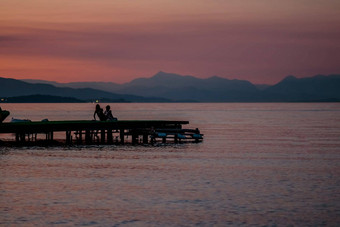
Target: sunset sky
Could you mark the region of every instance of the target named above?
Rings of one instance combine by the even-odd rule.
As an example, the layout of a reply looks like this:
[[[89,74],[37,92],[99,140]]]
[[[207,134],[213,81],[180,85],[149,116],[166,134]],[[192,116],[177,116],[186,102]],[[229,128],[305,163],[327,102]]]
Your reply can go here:
[[[303,77],[324,74],[340,73],[340,0],[334,0],[159,0],[0,0],[0,77],[41,79],[61,82],[82,81],[109,81],[121,83],[140,77],[150,77],[160,71],[189,75],[205,78],[215,75],[231,79],[245,79],[255,83],[276,83],[288,75]]]

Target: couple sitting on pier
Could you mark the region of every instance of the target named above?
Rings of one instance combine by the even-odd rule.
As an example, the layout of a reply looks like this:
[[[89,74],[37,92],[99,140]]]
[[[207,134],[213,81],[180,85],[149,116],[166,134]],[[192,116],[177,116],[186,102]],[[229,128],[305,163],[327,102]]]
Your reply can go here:
[[[98,116],[100,121],[117,121],[117,118],[113,117],[112,112],[109,105],[106,106],[106,109],[104,113],[103,110],[100,106],[101,105],[97,104],[96,107],[94,114],[94,120],[96,120],[96,115]]]

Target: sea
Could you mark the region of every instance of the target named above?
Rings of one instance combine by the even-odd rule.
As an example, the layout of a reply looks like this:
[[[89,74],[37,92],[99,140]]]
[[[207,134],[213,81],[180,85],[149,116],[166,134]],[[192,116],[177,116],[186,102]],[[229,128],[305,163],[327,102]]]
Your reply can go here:
[[[185,128],[199,128],[205,139],[200,143],[137,145],[112,145],[29,147],[0,147],[0,226],[340,226],[340,103],[110,103],[113,114],[120,120],[187,120],[191,123]],[[1,108],[11,111],[8,121],[12,118],[39,121],[45,119],[52,120],[92,120],[95,104],[90,103],[74,104],[17,104],[1,103]],[[3,137],[14,135],[0,135],[0,139],[8,139]],[[108,104],[101,102],[102,108]]]

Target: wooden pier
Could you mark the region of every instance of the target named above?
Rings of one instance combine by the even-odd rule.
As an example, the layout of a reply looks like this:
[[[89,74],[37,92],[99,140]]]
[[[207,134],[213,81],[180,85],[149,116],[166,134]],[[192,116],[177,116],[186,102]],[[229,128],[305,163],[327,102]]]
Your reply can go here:
[[[160,142],[164,143],[171,142],[175,143],[184,142],[199,142],[203,140],[203,136],[198,129],[183,129],[183,125],[189,124],[189,121],[171,121],[149,120],[124,120],[122,121],[45,121],[0,123],[0,134],[12,134],[16,137],[12,140],[15,145],[25,145],[36,144],[41,141],[45,144],[52,144],[57,141],[68,145],[75,144],[123,144],[127,143],[136,144],[144,144]],[[64,139],[55,139],[55,133],[64,133]],[[43,140],[39,136],[43,135]]]

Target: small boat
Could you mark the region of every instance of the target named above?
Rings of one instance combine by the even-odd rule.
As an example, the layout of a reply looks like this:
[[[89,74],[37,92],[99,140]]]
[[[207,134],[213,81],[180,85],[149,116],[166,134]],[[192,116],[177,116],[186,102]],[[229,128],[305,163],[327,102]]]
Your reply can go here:
[[[4,121],[6,118],[7,117],[10,115],[10,112],[5,110],[1,110],[1,107],[0,109],[0,123]]]

